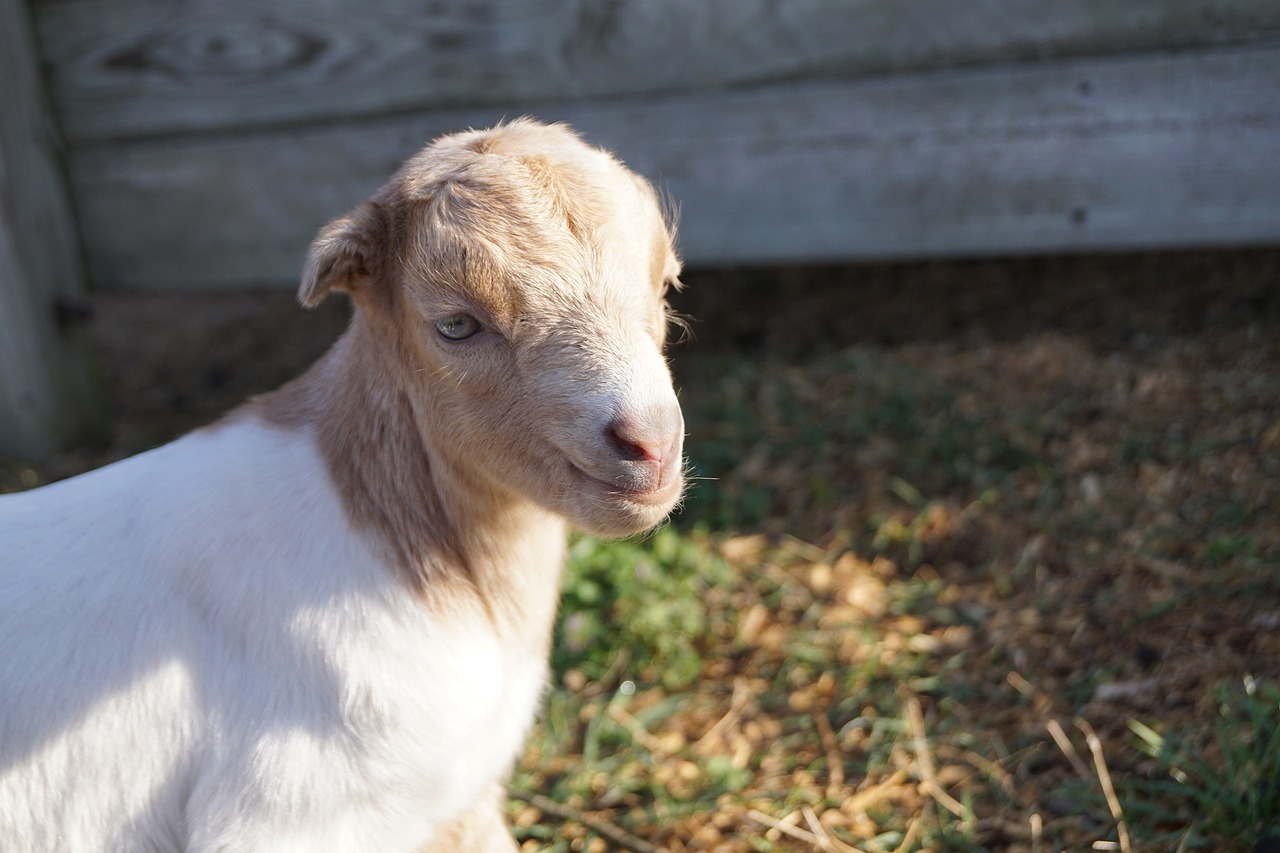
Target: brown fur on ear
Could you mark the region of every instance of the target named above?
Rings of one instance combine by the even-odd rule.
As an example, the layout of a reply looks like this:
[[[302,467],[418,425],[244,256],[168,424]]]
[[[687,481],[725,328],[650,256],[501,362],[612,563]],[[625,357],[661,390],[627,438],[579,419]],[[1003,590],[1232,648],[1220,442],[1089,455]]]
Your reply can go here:
[[[340,289],[352,294],[371,278],[371,266],[380,250],[381,234],[378,212],[374,204],[365,202],[350,213],[326,225],[314,239],[308,251],[297,296],[303,306],[310,308],[320,304],[331,289]]]

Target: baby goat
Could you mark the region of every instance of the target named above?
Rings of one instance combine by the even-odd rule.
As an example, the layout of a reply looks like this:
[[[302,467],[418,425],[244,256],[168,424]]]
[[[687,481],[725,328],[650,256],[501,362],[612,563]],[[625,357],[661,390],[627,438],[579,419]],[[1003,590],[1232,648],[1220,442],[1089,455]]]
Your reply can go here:
[[[607,536],[631,535],[661,522],[681,495],[683,420],[662,353],[667,323],[664,294],[679,272],[672,236],[649,184],[565,128],[520,120],[496,128],[444,137],[410,160],[372,199],[320,231],[307,257],[298,298],[313,307],[332,289],[347,291],[356,306],[350,326],[325,357],[301,378],[166,446],[59,484],[0,499],[0,846],[13,851],[381,851],[514,850],[501,816],[501,787],[536,713],[543,688],[568,524]]]

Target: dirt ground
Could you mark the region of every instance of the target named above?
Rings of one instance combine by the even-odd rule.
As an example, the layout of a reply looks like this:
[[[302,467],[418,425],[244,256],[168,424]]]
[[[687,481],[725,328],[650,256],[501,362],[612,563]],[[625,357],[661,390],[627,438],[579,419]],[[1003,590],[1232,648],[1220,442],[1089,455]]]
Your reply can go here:
[[[758,527],[774,537],[794,535],[832,554],[884,559],[886,583],[936,583],[937,597],[916,612],[935,638],[964,629],[949,651],[964,669],[935,700],[933,723],[946,727],[949,701],[967,733],[996,744],[983,753],[1007,771],[1009,801],[986,811],[990,831],[978,834],[981,849],[1047,849],[1051,836],[1065,850],[1109,843],[1068,791],[1080,767],[1043,733],[1060,719],[1091,763],[1073,719],[1091,722],[1118,777],[1133,791],[1157,774],[1134,746],[1134,721],[1181,733],[1212,754],[1222,746],[1213,739],[1231,713],[1219,690],[1280,674],[1280,252],[1258,251],[1035,259],[729,273],[693,280],[683,308],[705,320],[680,372],[692,390],[707,387],[718,370],[726,390],[715,401],[730,408],[750,398],[747,418],[762,425],[749,434],[706,419],[718,442],[702,444],[724,504],[753,508]],[[1275,849],[1265,838],[1278,822],[1212,838],[1181,836],[1172,794],[1166,812],[1147,820],[1148,849]],[[1221,798],[1238,801],[1257,795],[1241,787],[1262,783],[1275,810],[1275,782],[1233,782]],[[880,620],[881,636],[893,636],[893,617]],[[948,607],[974,616],[957,620]]]
[[[692,501],[684,521],[734,535],[725,558],[740,565],[787,541],[810,548],[809,569],[794,568],[814,600],[850,607],[867,583],[942,590],[926,607],[862,612],[860,625],[936,638],[916,643],[940,656],[962,638],[965,673],[948,671],[959,705],[919,688],[926,721],[963,713],[983,761],[998,766],[1003,794],[975,794],[974,849],[1037,849],[1042,837],[1067,850],[1102,832],[1061,794],[1078,765],[1062,749],[1028,747],[1052,719],[1090,719],[1121,774],[1146,772],[1131,744],[1130,720],[1150,720],[1210,742],[1217,686],[1244,678],[1280,680],[1280,249],[689,272],[675,306],[693,319],[693,339],[673,348],[674,367],[688,414],[693,463],[716,484],[706,502]],[[0,491],[30,487],[145,448],[215,418],[230,407],[295,375],[324,351],[346,322],[341,300],[304,313],[287,293],[190,297],[103,294],[94,300],[93,328],[117,433],[110,447],[73,449],[40,466],[0,465]],[[858,750],[857,706],[826,706],[841,748]],[[755,846],[677,844],[670,832],[650,836],[677,849],[771,849],[764,840]],[[828,826],[859,838],[855,816],[835,803]]]

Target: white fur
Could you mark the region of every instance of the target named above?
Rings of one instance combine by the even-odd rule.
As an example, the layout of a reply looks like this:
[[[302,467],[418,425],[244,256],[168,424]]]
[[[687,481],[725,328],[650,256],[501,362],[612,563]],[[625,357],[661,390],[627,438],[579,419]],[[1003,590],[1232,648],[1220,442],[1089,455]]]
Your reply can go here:
[[[313,447],[292,433],[248,419],[190,435],[170,445],[33,493],[0,499],[5,570],[0,576],[0,688],[0,836],[5,850],[373,851],[414,849],[506,771],[533,715],[546,668],[539,651],[503,648],[477,611],[430,621],[365,538],[350,528]],[[60,526],[65,518],[77,519],[75,533]]]

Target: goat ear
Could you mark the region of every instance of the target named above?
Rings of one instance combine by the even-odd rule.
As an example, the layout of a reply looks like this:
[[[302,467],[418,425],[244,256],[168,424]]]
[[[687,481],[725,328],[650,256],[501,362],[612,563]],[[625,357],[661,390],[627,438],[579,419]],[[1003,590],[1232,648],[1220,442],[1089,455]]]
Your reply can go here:
[[[316,307],[334,288],[353,294],[369,281],[372,263],[378,250],[379,238],[377,210],[373,204],[366,202],[347,215],[332,222],[321,229],[308,250],[298,292],[298,300],[305,307]]]

